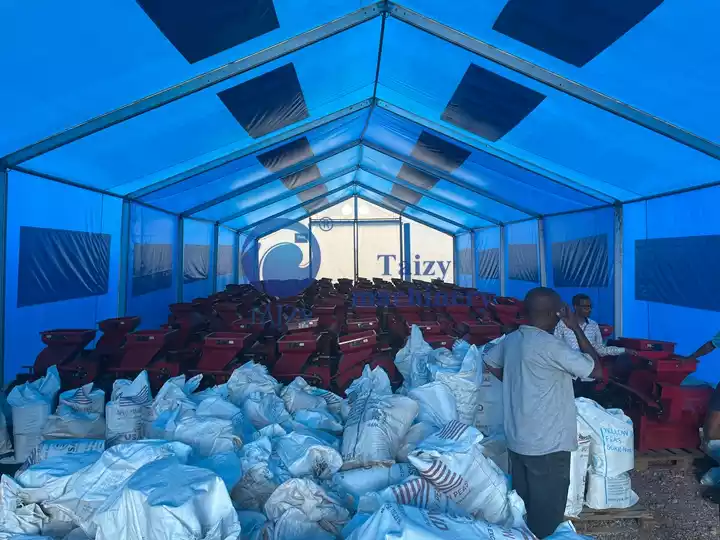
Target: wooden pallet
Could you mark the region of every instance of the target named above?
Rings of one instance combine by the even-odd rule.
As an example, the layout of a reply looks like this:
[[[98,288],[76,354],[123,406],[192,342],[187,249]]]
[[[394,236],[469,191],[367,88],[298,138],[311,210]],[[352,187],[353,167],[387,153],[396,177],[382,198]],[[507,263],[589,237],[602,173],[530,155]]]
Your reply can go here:
[[[698,449],[663,449],[661,450],[652,450],[635,454],[635,470],[641,472],[648,470],[649,468],[666,469],[681,469],[688,472],[692,467],[695,460],[704,458],[703,452]]]
[[[631,508],[620,510],[615,509],[603,510],[593,510],[586,507],[578,518],[571,518],[579,533],[593,535],[601,534],[606,535],[633,534],[640,540],[650,540],[655,523],[654,515],[641,504],[637,504]]]

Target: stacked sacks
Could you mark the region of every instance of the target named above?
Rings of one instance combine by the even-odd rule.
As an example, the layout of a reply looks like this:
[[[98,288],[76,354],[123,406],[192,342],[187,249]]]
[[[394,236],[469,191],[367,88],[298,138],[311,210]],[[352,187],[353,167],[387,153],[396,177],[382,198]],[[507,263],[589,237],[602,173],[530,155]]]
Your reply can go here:
[[[0,539],[3,533],[22,532],[18,525],[24,519],[30,533],[77,540],[90,538],[128,540],[141,537],[146,539],[193,538],[193,540],[331,539],[356,533],[355,537],[371,537],[390,523],[382,520],[388,502],[402,514],[414,516],[407,530],[424,538],[447,538],[447,531],[438,536],[428,517],[448,525],[450,531],[465,532],[465,525],[491,539],[492,535],[529,534],[522,523],[522,502],[508,489],[508,479],[488,457],[500,451],[500,440],[484,438],[478,430],[459,422],[456,393],[445,382],[432,381],[408,390],[407,396],[393,394],[387,374],[381,369],[369,369],[348,390],[347,400],[297,379],[287,386],[279,385],[261,365],[248,364],[236,370],[228,384],[195,393],[196,383],[179,378],[167,382],[153,401],[143,399],[141,435],[172,440],[142,440],[116,444],[103,452],[103,440],[46,440],[12,483],[5,481],[17,495],[5,521],[0,520]],[[375,523],[366,532],[372,536],[357,536],[365,523]],[[409,463],[396,462],[401,453]],[[460,371],[459,367],[447,371],[451,375]]]
[[[590,437],[590,464],[587,483],[586,503],[588,507],[595,509],[622,509],[634,506],[638,501],[638,497],[632,490],[629,472],[634,468],[634,435],[632,421],[619,409],[605,409],[595,402],[584,398],[577,398],[576,404],[579,421],[586,425],[583,429]]]
[[[517,498],[516,494],[510,492],[508,479],[499,467],[484,455],[481,443],[484,436],[473,427],[457,422],[450,422],[440,432],[436,433],[421,443],[409,456],[410,462],[419,472],[422,477],[469,515],[503,526],[508,526],[513,523],[512,501]]]
[[[46,376],[34,381],[13,388],[8,397],[8,402],[12,409],[15,455],[16,462],[23,462],[43,440],[43,431],[52,411],[53,404],[60,387],[60,378],[56,366],[52,366],[47,371]]]
[[[567,503],[566,504],[565,515],[569,517],[578,517],[582,511],[585,504],[585,499],[587,483],[587,478],[590,461],[590,449],[592,440],[589,427],[579,417],[577,423],[578,449],[571,453],[570,480]]]
[[[120,379],[114,382],[110,401],[106,404],[106,438],[108,447],[121,443],[135,441],[142,438],[148,408],[152,402],[152,397],[147,372],[143,371],[132,381]]]
[[[397,352],[394,362],[398,370],[404,378],[403,389],[408,390],[426,384],[430,379],[430,373],[428,369],[428,362],[433,352],[432,347],[424,341],[422,333],[417,325],[412,325],[410,335],[404,347]]]
[[[393,464],[400,444],[418,413],[419,407],[413,399],[398,395],[393,395],[389,379],[385,371],[380,368],[371,369],[366,365],[361,378],[353,382],[347,391],[350,410],[343,434],[342,447],[343,468],[347,469],[365,466],[388,465]]]
[[[502,538],[509,540],[530,540],[535,538],[522,521],[522,512],[515,515],[516,522],[510,527],[503,527],[469,517],[446,514],[395,504],[384,504],[378,511],[368,518],[349,535],[348,540],[361,540],[373,538],[394,538],[430,540],[455,540],[461,538],[472,538],[478,540],[494,540]],[[590,540],[590,538],[578,535],[570,523],[560,525],[555,534],[551,535],[547,540]]]
[[[142,538],[161,538],[169,540],[222,540],[239,538],[241,526],[223,481],[209,470],[191,466],[173,456],[148,463],[138,470],[126,483],[122,489],[115,490],[95,513],[93,523],[97,530],[96,540],[134,540]]]
[[[64,392],[60,394],[59,403],[55,415],[50,416],[43,430],[43,438],[47,440],[66,439],[104,439],[106,430],[105,417],[105,393],[100,389],[93,389],[93,383],[88,383],[82,387]]]
[[[500,434],[504,433],[503,388],[502,382],[494,376],[483,362],[482,368],[478,373],[478,400],[475,421],[475,426],[486,434]],[[487,353],[506,337],[504,335],[499,338],[492,341],[481,348],[480,352],[483,359]]]

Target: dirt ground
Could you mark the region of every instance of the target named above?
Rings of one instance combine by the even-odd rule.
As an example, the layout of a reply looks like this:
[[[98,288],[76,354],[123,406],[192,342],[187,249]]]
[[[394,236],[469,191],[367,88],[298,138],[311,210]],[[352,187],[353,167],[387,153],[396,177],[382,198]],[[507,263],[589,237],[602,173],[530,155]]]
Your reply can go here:
[[[698,471],[691,471],[687,473],[676,471],[650,469],[642,473],[633,473],[633,488],[640,497],[640,502],[654,514],[657,524],[649,537],[653,540],[717,540],[720,536],[720,515],[718,506],[703,499],[701,494],[704,489],[697,479]],[[593,537],[599,540],[633,540],[638,538],[637,534],[601,534]],[[704,472],[709,464],[703,464],[697,470]],[[608,523],[603,526],[615,525]]]

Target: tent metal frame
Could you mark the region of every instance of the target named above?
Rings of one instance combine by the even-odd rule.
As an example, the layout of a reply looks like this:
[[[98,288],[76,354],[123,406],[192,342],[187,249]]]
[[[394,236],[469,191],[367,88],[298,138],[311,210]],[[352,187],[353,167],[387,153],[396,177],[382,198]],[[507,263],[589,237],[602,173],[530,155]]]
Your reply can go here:
[[[0,275],[0,381],[5,381],[5,340],[6,318],[6,277],[8,260],[7,255],[7,235],[8,213],[9,179],[7,168],[0,166]]]
[[[477,283],[477,230],[497,228],[500,235],[501,295],[506,291],[507,225],[537,219],[541,284],[547,284],[546,218],[614,207],[615,232],[614,291],[616,333],[622,333],[623,297],[623,205],[719,186],[719,181],[621,201],[597,189],[595,180],[539,157],[529,159],[486,143],[469,133],[446,126],[377,98],[386,24],[389,17],[606,112],[716,159],[720,159],[720,145],[670,122],[503,50],[394,2],[381,0],[273,45],[60,131],[0,158],[0,250],[4,262],[0,266],[0,368],[4,368],[8,199],[9,171],[15,171],[122,200],[120,274],[118,313],[124,315],[127,310],[130,269],[131,213],[133,204],[174,216],[177,220],[175,263],[177,275],[177,297],[181,300],[184,281],[184,219],[192,219],[213,224],[213,248],[212,289],[216,289],[220,226],[234,232],[234,276],[239,277],[240,265],[238,258],[240,236],[259,223],[237,230],[223,224],[226,220],[213,221],[193,217],[199,212],[281,178],[330,156],[330,152],[273,174],[259,181],[179,213],[169,211],[143,199],[164,189],[308,133],[313,130],[363,111],[368,112],[360,138],[336,153],[355,146],[371,148],[423,172],[528,215],[526,219],[504,222],[455,205],[444,197],[425,192],[409,183],[366,168],[361,157],[354,170],[363,170],[454,208],[461,213],[493,222],[492,226],[471,228],[365,185],[356,178],[346,184],[260,221],[286,215],[347,188],[354,188],[355,203],[361,199],[455,237],[466,232],[471,232],[473,284]],[[22,166],[32,159],[245,73],[373,20],[382,17],[372,97],[319,118],[295,125],[285,131],[162,179],[123,195]],[[417,160],[412,156],[404,156],[364,140],[375,109],[381,109],[427,129],[432,130],[477,151],[486,153],[598,202],[596,206],[549,214],[533,212]],[[406,216],[406,208],[458,229],[452,234],[415,216]],[[364,195],[361,191],[384,197],[398,205],[396,209]],[[329,182],[332,174],[302,187],[308,189]],[[306,190],[298,189],[276,198],[278,202]],[[312,211],[316,213],[339,203],[334,201]],[[528,183],[514,176],[515,181]]]

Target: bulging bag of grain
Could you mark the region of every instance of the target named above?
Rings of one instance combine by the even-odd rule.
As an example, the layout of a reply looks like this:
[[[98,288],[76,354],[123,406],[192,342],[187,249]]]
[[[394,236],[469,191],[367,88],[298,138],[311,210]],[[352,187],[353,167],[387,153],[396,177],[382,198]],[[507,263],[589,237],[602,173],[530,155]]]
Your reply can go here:
[[[424,339],[421,331],[417,325],[412,325],[410,335],[404,347],[397,352],[394,362],[398,370],[402,375],[404,379],[404,388],[411,389],[426,384],[430,378],[430,373],[428,369],[428,363],[433,349]]]
[[[148,409],[152,402],[152,398],[148,376],[146,371],[142,371],[134,381],[118,380],[114,382],[111,400],[106,407],[106,438],[108,447],[121,443],[140,440],[143,435],[144,425]]]
[[[423,540],[455,540],[459,539],[490,540],[531,540],[535,538],[522,521],[522,514],[516,515],[511,526],[503,527],[470,517],[445,514],[413,507],[386,503],[362,525],[354,530],[347,540],[379,539],[383,538]],[[520,506],[524,511],[524,506],[518,496]]]
[[[615,477],[606,477],[591,473],[588,476],[588,482],[586,500],[587,506],[595,510],[614,509],[622,509],[629,508],[637,504],[639,499],[637,495],[631,488],[631,478],[627,472]]]
[[[379,492],[369,493],[361,497],[358,506],[358,513],[372,513],[377,511],[386,503],[394,503],[411,506],[441,513],[448,513],[456,515],[468,515],[445,494],[439,491],[424,478],[412,477],[400,484],[391,486]]]
[[[402,441],[417,415],[419,408],[417,402],[410,398],[392,394],[389,378],[382,368],[371,369],[365,365],[362,377],[354,381],[347,391],[351,408],[344,431],[342,443],[342,458],[345,463],[343,468],[348,469],[371,465],[392,464]]]
[[[451,422],[445,426],[443,430],[431,436],[420,444],[409,456],[410,463],[419,471],[421,476],[470,515],[503,526],[508,526],[513,522],[512,508],[508,498],[510,492],[507,478],[497,465],[484,455],[481,443],[483,436],[477,429],[458,422]]]
[[[586,482],[589,464],[591,438],[586,427],[583,422],[578,422],[578,449],[571,453],[570,483],[568,493],[568,497],[565,512],[565,516],[572,517],[578,517],[582,510],[585,503]]]
[[[63,392],[60,394],[58,407],[56,413],[62,415],[71,412],[86,414],[96,414],[104,416],[105,412],[105,392],[100,389],[95,389],[92,382],[79,388]]]
[[[239,538],[241,531],[240,523],[224,483],[221,479],[209,470],[187,465],[172,457],[147,463],[123,485],[113,492],[92,517],[97,533],[95,539],[100,540],[136,540],[140,539],[155,540],[166,539],[191,540],[226,540]]]
[[[590,457],[590,467],[593,474],[609,477],[615,477],[634,469],[634,434],[632,421],[619,409],[605,409],[595,402],[585,398],[578,398],[576,401],[577,413],[579,417],[588,427],[591,438]]]
[[[56,365],[48,369],[46,376],[34,381],[13,388],[8,397],[8,402],[12,408],[14,432],[15,459],[19,462],[25,461],[42,440],[42,432],[52,411],[53,403],[60,388],[60,378]]]

